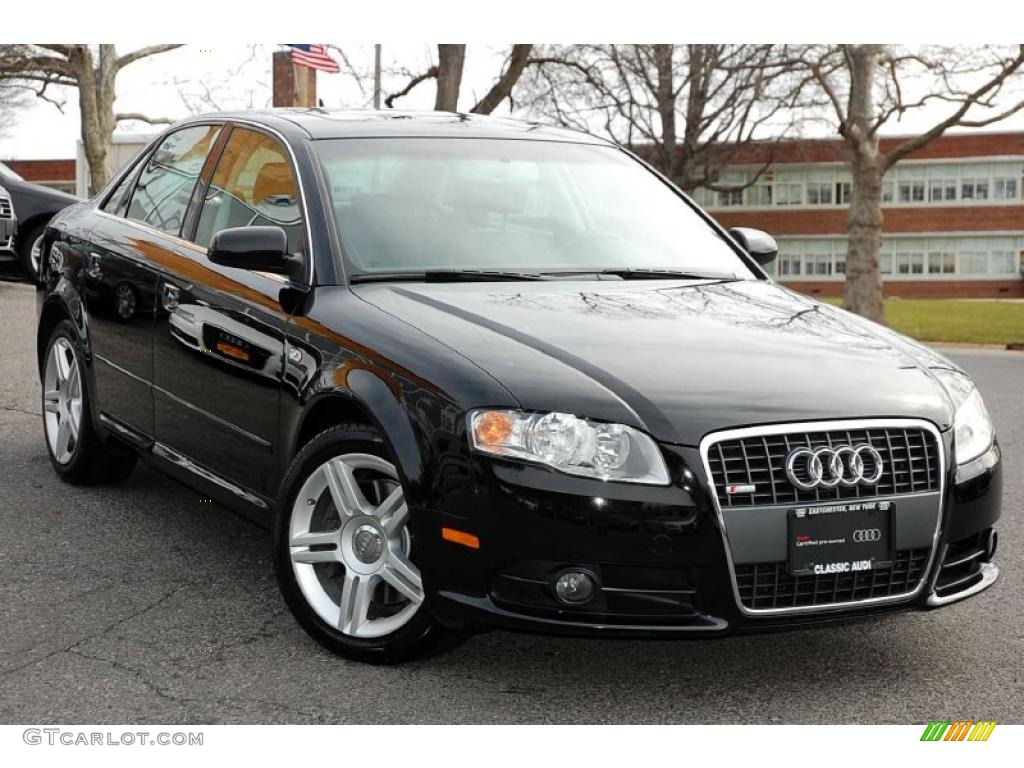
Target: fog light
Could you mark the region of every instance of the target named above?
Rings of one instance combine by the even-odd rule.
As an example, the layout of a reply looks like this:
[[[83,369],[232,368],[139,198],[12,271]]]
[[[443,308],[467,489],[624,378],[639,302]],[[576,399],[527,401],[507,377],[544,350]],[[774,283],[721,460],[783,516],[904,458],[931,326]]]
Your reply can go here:
[[[596,595],[597,585],[595,577],[586,571],[578,570],[569,570],[561,573],[555,581],[554,586],[555,592],[558,598],[565,603],[577,605],[588,602]]]

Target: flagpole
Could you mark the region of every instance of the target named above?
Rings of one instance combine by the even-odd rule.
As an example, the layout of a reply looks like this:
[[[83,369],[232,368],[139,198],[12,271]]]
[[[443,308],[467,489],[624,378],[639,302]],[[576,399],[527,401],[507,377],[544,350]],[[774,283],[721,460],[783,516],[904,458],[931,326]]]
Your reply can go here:
[[[373,104],[375,110],[380,109],[381,85],[381,44],[374,44],[374,51],[375,60],[374,67],[374,89]]]

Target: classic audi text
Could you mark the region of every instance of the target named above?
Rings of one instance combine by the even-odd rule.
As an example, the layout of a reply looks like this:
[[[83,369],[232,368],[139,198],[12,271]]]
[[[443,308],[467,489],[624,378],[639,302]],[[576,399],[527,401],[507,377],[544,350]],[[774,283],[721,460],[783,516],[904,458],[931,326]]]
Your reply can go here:
[[[487,627],[579,635],[692,638],[942,606],[992,585],[1003,470],[994,428],[973,380],[952,362],[907,338],[776,284],[764,270],[778,250],[770,235],[747,229],[725,231],[673,186],[626,151],[585,134],[469,115],[288,110],[200,116],[172,126],[94,198],[60,213],[48,227],[41,247],[38,344],[45,443],[56,472],[70,483],[94,483],[127,477],[139,457],[273,530],[273,561],[282,594],[298,621],[319,642],[348,658],[396,662]]]

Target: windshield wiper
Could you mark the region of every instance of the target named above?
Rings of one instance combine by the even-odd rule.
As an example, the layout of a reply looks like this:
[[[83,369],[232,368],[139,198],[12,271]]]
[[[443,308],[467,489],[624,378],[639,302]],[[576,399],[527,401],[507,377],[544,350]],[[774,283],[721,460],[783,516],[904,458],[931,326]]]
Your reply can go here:
[[[354,284],[358,283],[404,281],[418,281],[435,283],[458,282],[526,281],[535,281],[549,279],[538,273],[533,273],[493,270],[469,269],[431,269],[423,271],[367,273],[352,274],[348,281]]]
[[[740,280],[734,273],[698,272],[668,269],[648,268],[616,268],[599,270],[598,274],[618,276],[625,280],[636,279],[698,279],[721,280]]]

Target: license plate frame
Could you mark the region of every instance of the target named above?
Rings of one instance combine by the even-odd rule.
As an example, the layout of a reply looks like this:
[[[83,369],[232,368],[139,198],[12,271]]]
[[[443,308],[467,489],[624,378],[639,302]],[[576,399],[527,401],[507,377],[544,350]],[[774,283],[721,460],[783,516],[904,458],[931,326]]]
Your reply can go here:
[[[847,502],[823,503],[790,508],[787,513],[787,571],[792,576],[837,575],[869,571],[892,566],[893,555],[893,525],[895,504],[891,501],[879,500],[864,501],[852,500]]]

